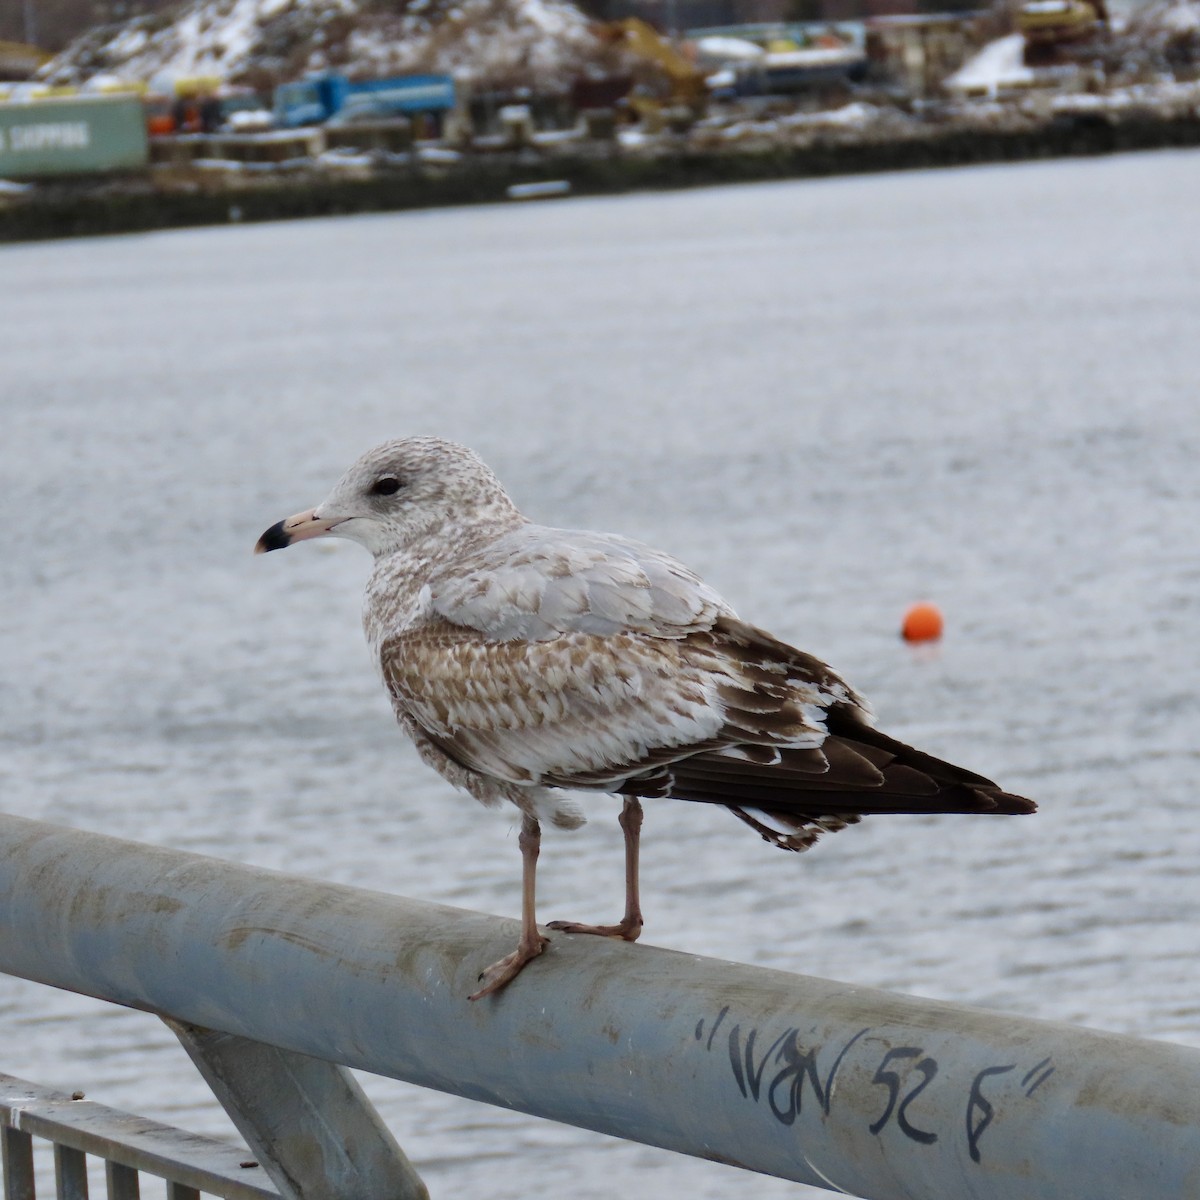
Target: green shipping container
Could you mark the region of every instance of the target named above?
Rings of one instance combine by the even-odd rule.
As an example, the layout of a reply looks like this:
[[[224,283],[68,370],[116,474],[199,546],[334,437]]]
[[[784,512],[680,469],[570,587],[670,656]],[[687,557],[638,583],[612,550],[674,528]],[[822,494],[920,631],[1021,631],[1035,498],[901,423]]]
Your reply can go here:
[[[141,98],[135,95],[54,98],[25,103],[0,103],[0,176],[15,179],[84,174],[140,168],[148,163],[148,152],[145,112]]]

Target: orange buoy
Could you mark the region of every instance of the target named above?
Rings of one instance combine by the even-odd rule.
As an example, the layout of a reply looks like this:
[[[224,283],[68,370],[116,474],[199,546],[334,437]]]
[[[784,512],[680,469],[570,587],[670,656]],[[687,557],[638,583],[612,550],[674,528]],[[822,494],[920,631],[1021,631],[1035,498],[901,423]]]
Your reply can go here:
[[[942,613],[936,605],[928,602],[921,602],[910,607],[905,614],[902,626],[902,637],[909,642],[922,642],[935,640],[941,637],[944,623]]]

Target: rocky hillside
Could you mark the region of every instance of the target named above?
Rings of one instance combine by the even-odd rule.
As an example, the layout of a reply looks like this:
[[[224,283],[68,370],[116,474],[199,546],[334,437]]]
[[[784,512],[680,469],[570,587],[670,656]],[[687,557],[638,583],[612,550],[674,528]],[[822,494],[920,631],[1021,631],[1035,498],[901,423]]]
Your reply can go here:
[[[564,85],[580,74],[603,69],[605,50],[590,31],[588,18],[567,0],[318,0],[187,0],[167,11],[97,28],[75,41],[53,60],[43,74],[52,83],[80,83],[101,74],[143,80],[213,76],[263,87],[313,71],[333,68],[357,77],[407,72],[448,72],[482,87],[516,88],[536,80],[543,86]]]

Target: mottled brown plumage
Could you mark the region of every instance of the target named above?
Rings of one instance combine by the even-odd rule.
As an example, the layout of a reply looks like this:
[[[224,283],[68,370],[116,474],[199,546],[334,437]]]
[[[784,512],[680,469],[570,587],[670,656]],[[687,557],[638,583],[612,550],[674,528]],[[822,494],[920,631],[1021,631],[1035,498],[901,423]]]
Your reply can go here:
[[[263,535],[259,550],[329,533],[358,540],[376,556],[364,606],[364,625],[397,716],[426,762],[487,805],[508,799],[521,810],[525,875],[523,936],[516,952],[486,970],[480,996],[504,987],[546,944],[534,921],[533,885],[541,819],[572,828],[583,820],[569,789],[625,795],[627,903],[623,921],[613,926],[551,926],[636,939],[642,925],[637,893],[637,850],[642,817],[639,798],[676,799],[724,806],[774,846],[804,851],[820,836],[877,813],[1029,813],[1036,806],[978,775],[929,756],[876,731],[867,704],[828,665],[741,621],[723,599],[681,563],[645,545],[612,535],[558,530],[532,524],[521,515],[487,467],[469,450],[437,439],[415,438],[382,445],[358,460],[321,506],[280,523]]]

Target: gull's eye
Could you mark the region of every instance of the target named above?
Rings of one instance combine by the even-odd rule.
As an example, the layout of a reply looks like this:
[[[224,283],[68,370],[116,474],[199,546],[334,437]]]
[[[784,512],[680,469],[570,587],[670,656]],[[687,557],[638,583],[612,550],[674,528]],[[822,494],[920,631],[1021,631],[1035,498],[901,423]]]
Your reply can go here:
[[[401,480],[393,476],[385,476],[374,482],[370,489],[370,493],[374,495],[389,496],[398,492],[403,486]]]

